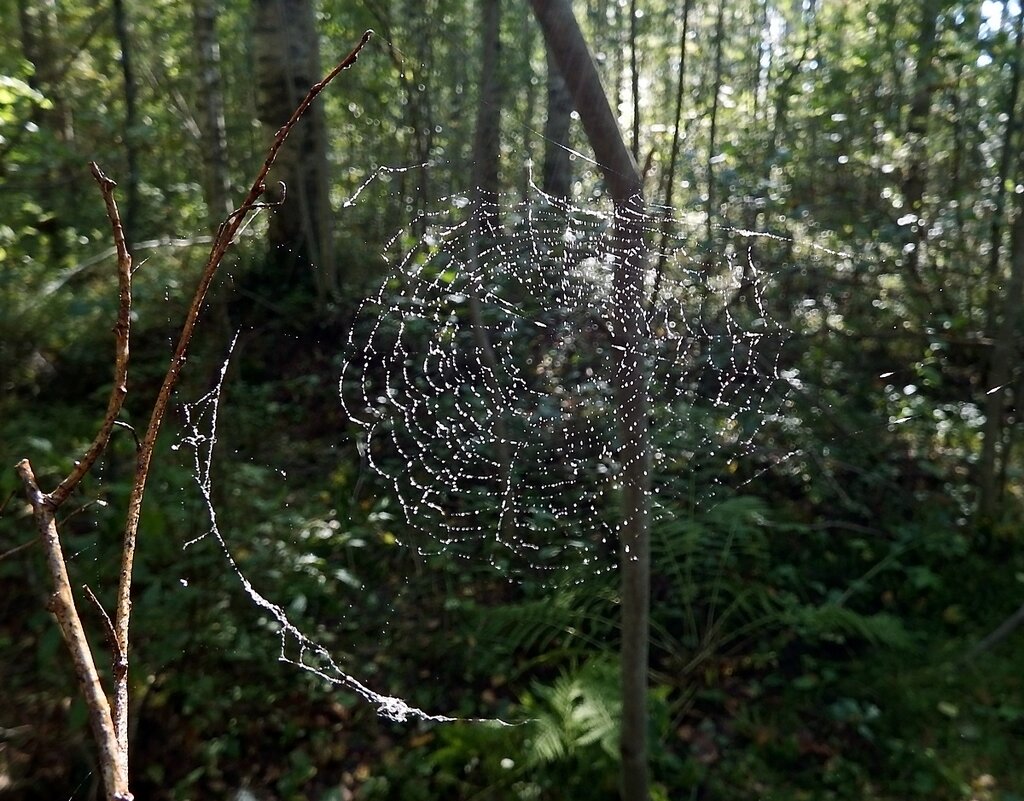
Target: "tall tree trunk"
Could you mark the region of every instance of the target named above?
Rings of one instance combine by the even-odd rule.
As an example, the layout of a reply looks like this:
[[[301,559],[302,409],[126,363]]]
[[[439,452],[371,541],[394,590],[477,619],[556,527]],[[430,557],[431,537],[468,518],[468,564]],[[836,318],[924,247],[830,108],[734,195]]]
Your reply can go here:
[[[757,27],[758,32],[756,45],[757,59],[756,64],[752,65],[753,85],[754,86],[753,97],[752,120],[755,125],[763,125],[762,114],[766,104],[771,75],[771,62],[772,58],[770,17],[771,7],[771,0],[760,0],[760,16]]]
[[[19,0],[18,5],[22,51],[25,57],[33,66],[33,72],[27,82],[47,98],[48,107],[38,109],[35,115],[36,122],[49,128],[60,143],[69,144],[74,137],[71,109],[64,95],[61,70],[63,56],[59,51],[58,31],[60,24],[56,0]]]
[[[501,81],[498,71],[500,43],[501,0],[481,0],[481,30],[480,84],[472,156],[472,170],[474,186],[474,201],[467,233],[467,250],[471,269],[486,282],[478,255],[497,237],[500,223],[498,206],[499,188]],[[487,369],[485,373],[488,389],[495,397],[499,397],[501,390],[497,383],[500,367],[484,320],[479,295],[470,289],[468,299],[474,339]],[[499,473],[496,483],[503,497],[502,509],[512,510],[511,496],[514,487],[512,454],[509,445],[510,441],[504,418],[499,414],[495,421],[495,455]],[[505,541],[512,541],[517,523],[512,514],[502,514],[502,535]]]
[[[501,82],[499,75],[501,0],[478,0],[481,4],[481,48],[480,85],[473,148],[473,180],[478,200],[486,205],[496,203],[499,193]]]
[[[1003,226],[1005,221],[1006,187],[1013,164],[1014,150],[1013,144],[1021,124],[1016,111],[1020,88],[1022,52],[1024,52],[1024,3],[1018,11],[1015,27],[1015,43],[1010,69],[1011,78],[1003,108],[1006,119],[1001,146],[999,169],[990,227],[989,248],[989,259],[986,284],[987,288],[985,331],[992,332],[998,313],[1000,293],[996,289],[999,266],[1003,250]]]
[[[800,16],[804,29],[803,43],[799,56],[793,59],[779,80],[776,88],[771,125],[770,156],[773,159],[777,158],[787,128],[790,103],[794,95],[793,86],[809,56],[813,43],[813,20],[809,14]],[[785,36],[787,40],[796,34],[787,24]],[[766,79],[766,93],[769,91]],[[778,59],[773,59],[772,66]]]
[[[70,147],[74,141],[74,131],[71,107],[65,96],[64,75],[60,65],[65,58],[60,48],[58,7],[55,0],[18,0],[22,55],[34,68],[27,82],[47,99],[47,107],[36,106],[33,113],[33,122],[50,134],[59,146]],[[46,191],[40,193],[42,210],[35,227],[46,236],[53,264],[61,263],[67,254],[67,246],[63,234],[64,222],[63,215],[66,209],[65,197],[79,197],[79,171],[69,170],[66,159],[56,159],[55,166],[48,167],[44,185],[59,188],[58,192]]]
[[[919,302],[935,303],[936,298],[928,293],[921,272],[921,250],[928,225],[925,219],[924,196],[927,177],[927,132],[933,97],[937,84],[934,61],[937,42],[937,22],[943,0],[921,0],[921,18],[918,28],[913,91],[907,119],[907,141],[910,153],[907,170],[902,185],[905,211],[913,215],[915,219],[909,226],[904,249],[906,256],[904,266],[910,286]]]
[[[523,165],[519,172],[518,181],[521,202],[529,202],[533,195],[535,151],[537,138],[536,131],[540,126],[537,121],[537,111],[540,82],[534,79],[534,71],[528,58],[526,74],[530,77],[521,85],[524,91],[524,98],[522,120],[526,124],[521,126],[522,132],[521,148],[525,158]],[[536,26],[531,16],[523,13],[520,20],[521,31],[515,45],[517,49],[524,53],[532,53],[537,33]],[[542,143],[542,147],[546,148],[546,143]],[[546,96],[546,79],[544,92]],[[543,158],[541,158],[542,167],[543,171]]]
[[[120,62],[122,74],[125,110],[123,136],[123,143],[127,160],[127,169],[124,211],[122,217],[126,233],[130,237],[138,237],[136,226],[139,209],[139,188],[140,180],[137,107],[138,90],[133,65],[129,18],[124,0],[113,0],[113,12],[115,32],[120,50]]]
[[[1006,285],[1002,314],[992,350],[986,382],[985,417],[982,451],[979,464],[979,485],[978,518],[983,525],[993,523],[1002,489],[998,478],[1001,473],[998,460],[1005,459],[1005,427],[1007,402],[1013,397],[1016,382],[1014,372],[1019,363],[1016,355],[1018,348],[1018,330],[1021,306],[1024,302],[1024,203],[1021,203],[1011,229],[1011,253],[1010,276]]]
[[[573,107],[572,98],[558,64],[549,47],[546,46],[547,80],[547,112],[544,129],[545,149],[542,182],[542,189],[549,195],[568,198],[571,193],[572,170],[568,142]]]
[[[337,295],[339,286],[331,233],[331,216],[325,118],[321,104],[314,104],[296,126],[278,158],[268,186],[267,201],[283,201],[269,216],[269,266],[282,284],[310,274],[318,299],[325,301]],[[287,119],[306,92],[320,77],[319,47],[311,0],[253,0],[253,44],[256,79],[258,117],[264,124],[269,138]],[[273,185],[274,180],[285,184],[284,197]]]
[[[643,353],[647,339],[643,307],[644,269],[648,254],[642,230],[642,182],[637,166],[624,142],[592,58],[568,0],[530,0],[548,46],[565,77],[576,108],[615,205],[613,303],[611,324],[617,367],[613,379],[619,423],[620,480],[622,496],[621,520],[619,525],[622,619],[622,677],[623,711],[620,748],[622,759],[622,794],[624,801],[644,801],[648,798],[647,709],[650,579],[650,457],[647,414],[648,375]]]
[[[406,0],[402,12],[407,19],[412,19],[411,32],[414,43],[413,62],[416,66],[416,80],[408,83],[408,91],[415,94],[415,102],[410,104],[410,110],[418,115],[415,122],[418,126],[417,143],[425,163],[430,161],[434,153],[435,130],[437,126],[435,111],[434,90],[431,75],[434,64],[434,42],[435,24],[431,16],[436,10],[436,3],[425,3],[421,0]],[[432,195],[445,193],[444,187],[439,188],[433,185],[431,170],[425,169],[418,175],[420,188],[418,198],[421,209],[425,210]],[[412,230],[421,234],[425,232],[425,221],[415,222]]]
[[[431,191],[429,162],[431,158],[429,137],[420,90],[410,79],[405,67],[405,55],[395,47],[390,8],[371,0],[365,0],[365,4],[370,13],[386,47],[390,58],[397,71],[404,98],[405,120],[409,138],[409,160],[416,165],[423,165],[417,173],[401,172],[398,194],[404,204],[408,194],[412,190],[410,215],[412,222],[410,230],[418,239],[425,231],[425,220],[420,214],[425,211]],[[414,188],[410,190],[407,182],[410,175],[415,175]]]
[[[679,41],[678,78],[676,88],[674,122],[669,162],[667,172],[664,204],[666,208],[666,216],[662,223],[661,237],[653,296],[657,298],[660,291],[667,255],[667,242],[672,221],[677,165],[682,136],[681,127],[683,101],[685,93],[687,42],[689,33],[689,24],[692,0],[685,0],[683,9],[682,28]]]
[[[207,213],[207,226],[213,233],[232,210],[220,53],[217,25],[218,5],[214,0],[194,0],[192,4],[196,54],[198,65],[198,96],[200,107],[201,142],[204,167],[203,184]]]
[[[639,162],[640,110],[638,53],[637,43],[638,33],[638,15],[637,0],[630,0],[629,41],[632,114],[632,131],[631,152],[635,161]]]
[[[717,217],[716,204],[714,161],[716,154],[719,99],[722,83],[722,73],[725,0],[719,0],[714,37],[714,47],[715,51],[713,81],[711,93],[710,128],[708,148],[707,173],[706,232],[707,246],[713,250],[714,246],[714,221]]]

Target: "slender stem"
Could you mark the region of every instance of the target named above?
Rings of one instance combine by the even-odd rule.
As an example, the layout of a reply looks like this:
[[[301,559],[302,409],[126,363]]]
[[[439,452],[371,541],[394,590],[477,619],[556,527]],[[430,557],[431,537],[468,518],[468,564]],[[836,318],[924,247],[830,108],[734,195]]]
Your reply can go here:
[[[153,453],[171,395],[186,361],[189,346],[208,291],[218,268],[247,214],[256,207],[266,188],[265,180],[287,137],[321,91],[343,71],[353,65],[373,32],[366,31],[351,52],[324,78],[312,87],[288,120],[276,133],[263,164],[242,203],[220,226],[187,313],[179,339],[155,402],[137,457],[135,476],[128,504],[114,626],[119,650],[127,659],[128,649],[132,574],[140,516]],[[128,677],[126,670],[115,679],[114,719],[119,747],[126,763],[128,751]]]
[[[16,470],[25,488],[43,547],[54,590],[49,600],[48,607],[55,617],[59,628],[71,654],[74,670],[86,704],[92,734],[99,750],[99,763],[108,799],[128,798],[127,766],[119,757],[119,747],[107,697],[103,689],[80,617],[77,610],[55,520],[57,505],[52,496],[44,494],[39,488],[29,460],[25,459],[16,465]]]
[[[63,503],[91,468],[106,446],[127,394],[127,382],[132,298],[131,289],[132,257],[128,250],[122,225],[113,191],[117,184],[105,175],[95,162],[90,162],[90,169],[99,186],[105,203],[108,219],[111,224],[117,257],[117,266],[119,290],[118,316],[114,326],[115,340],[115,367],[113,384],[103,422],[95,438],[82,459],[76,462],[73,470],[50,495],[55,507]]]
[[[650,451],[647,415],[648,371],[644,356],[647,340],[643,309],[644,273],[648,252],[643,236],[643,214],[642,179],[633,157],[624,142],[592,58],[568,0],[530,0],[549,47],[562,71],[616,208],[612,251],[615,258],[611,324],[616,365],[613,378],[619,434],[618,460],[622,502],[619,526],[621,587],[622,647],[621,655],[623,712],[620,745],[622,764],[621,794],[624,801],[646,801],[649,797],[647,735],[650,569]]]
[[[689,23],[692,0],[684,0],[682,27],[679,45],[679,72],[676,90],[674,124],[669,163],[667,171],[665,199],[664,204],[666,208],[662,222],[654,287],[652,293],[652,304],[656,302],[660,294],[667,257],[667,243],[673,222],[671,218],[673,205],[677,166],[681,142],[681,126],[682,110],[685,91],[687,45],[689,30]]]

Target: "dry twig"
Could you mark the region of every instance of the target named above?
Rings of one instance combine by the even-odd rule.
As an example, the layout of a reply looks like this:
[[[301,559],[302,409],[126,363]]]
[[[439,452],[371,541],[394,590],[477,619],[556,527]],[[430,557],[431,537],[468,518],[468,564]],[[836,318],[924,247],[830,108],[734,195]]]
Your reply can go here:
[[[112,623],[89,588],[84,591],[102,612],[114,655],[114,692],[113,711],[103,689],[76,606],[54,516],[106,448],[114,425],[125,425],[117,420],[127,392],[130,329],[132,264],[113,191],[116,185],[94,162],[89,165],[104,199],[118,258],[119,305],[115,328],[115,377],[103,421],[93,442],[65,479],[49,495],[40,490],[28,459],[15,466],[34,514],[54,588],[49,604],[71,653],[76,675],[87,705],[92,732],[100,753],[100,768],[109,801],[129,801],[132,797],[128,789],[128,656],[132,574],[142,504],[156,441],[173,391],[185,363],[188,350],[201,309],[218,268],[250,211],[264,206],[259,200],[266,190],[265,180],[289,134],[320,92],[343,71],[354,64],[373,32],[367,30],[350,53],[326,76],[311,88],[287,122],[277,131],[264,162],[242,204],[220,225],[195,291],[175,349],[141,440],[136,437],[137,459],[125,526],[115,615]]]

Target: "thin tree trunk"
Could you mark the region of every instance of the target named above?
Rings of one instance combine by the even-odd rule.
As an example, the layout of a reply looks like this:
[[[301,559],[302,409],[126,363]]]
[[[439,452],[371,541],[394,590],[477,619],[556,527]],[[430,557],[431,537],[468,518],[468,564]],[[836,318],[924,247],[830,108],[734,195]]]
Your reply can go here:
[[[757,28],[758,36],[756,49],[757,55],[757,61],[753,68],[753,84],[755,88],[753,95],[752,119],[755,125],[763,123],[762,116],[767,98],[769,82],[771,74],[771,63],[770,24],[769,20],[770,8],[770,0],[761,0],[760,5],[761,14]]]
[[[545,149],[542,182],[542,190],[549,195],[568,198],[571,193],[572,170],[569,151],[567,147],[573,107],[571,96],[556,60],[548,47],[545,47],[547,68],[547,113],[544,129]]]
[[[934,59],[937,41],[937,20],[942,0],[922,0],[920,24],[918,28],[915,68],[914,88],[907,119],[907,140],[910,153],[908,169],[903,184],[904,209],[916,218],[908,227],[909,234],[903,251],[907,254],[904,265],[909,283],[919,302],[935,303],[936,298],[928,293],[921,273],[922,249],[927,223],[925,219],[924,196],[927,178],[927,130],[936,83]]]
[[[124,227],[129,237],[137,237],[136,223],[138,218],[140,174],[139,161],[137,105],[138,89],[133,67],[132,54],[133,50],[130,34],[130,24],[124,0],[113,0],[114,25],[120,51],[120,62],[122,74],[125,109],[123,141],[127,162],[127,175],[125,181],[125,210],[123,214]]]
[[[991,354],[986,382],[985,421],[982,431],[983,441],[978,470],[978,518],[984,525],[994,522],[1002,487],[998,479],[1001,473],[999,465],[1000,459],[1005,459],[1005,418],[1007,401],[1012,397],[1015,381],[1014,371],[1018,364],[1016,357],[1018,324],[1020,319],[1021,306],[1024,302],[1024,201],[1018,205],[1018,213],[1011,228],[1011,254],[1010,275],[1005,288],[1001,317]],[[1018,175],[1024,173],[1024,157],[1018,160]]]
[[[373,17],[392,62],[397,70],[404,97],[406,124],[409,131],[411,152],[410,159],[413,164],[424,165],[417,173],[401,172],[399,196],[404,204],[408,191],[407,176],[415,175],[415,187],[411,196],[412,205],[410,216],[412,220],[411,232],[419,238],[425,231],[425,222],[421,215],[426,208],[431,189],[429,164],[430,160],[430,144],[425,131],[424,113],[420,99],[421,93],[409,78],[405,68],[404,55],[394,46],[390,11],[372,0],[364,0],[365,4]]]
[[[637,0],[631,0],[630,5],[629,38],[632,114],[632,135],[631,152],[635,161],[639,162],[640,110],[639,85],[639,74],[637,40],[638,36],[638,15]]]
[[[18,9],[21,32],[22,53],[33,66],[33,72],[28,81],[31,86],[41,92],[48,100],[47,109],[38,108],[34,116],[35,121],[51,129],[59,143],[68,144],[75,138],[71,110],[65,96],[61,66],[64,59],[59,50],[58,30],[60,26],[57,3],[53,0],[19,0]]]
[[[66,98],[66,68],[61,66],[66,57],[61,51],[59,35],[60,22],[56,0],[19,0],[18,5],[22,55],[34,68],[27,82],[47,99],[46,107],[38,103],[33,110],[32,119],[40,128],[49,132],[60,146],[70,148],[75,143],[72,110]],[[57,166],[48,168],[43,185],[58,187],[58,192],[44,191],[39,194],[42,208],[36,227],[45,236],[49,246],[52,263],[60,264],[67,255],[67,243],[62,230],[65,226],[63,216],[67,197],[79,197],[81,187],[78,171],[67,169],[67,160],[57,160]]]
[[[481,0],[481,51],[480,84],[473,149],[473,179],[478,201],[486,205],[495,204],[499,193],[501,82],[499,77],[501,0]]]
[[[714,221],[717,217],[716,209],[714,160],[717,143],[717,131],[719,100],[722,81],[722,73],[725,0],[719,0],[714,39],[715,56],[714,61],[714,74],[711,95],[712,104],[709,116],[710,122],[707,169],[706,237],[708,247],[713,249],[714,245],[713,231]]]
[[[681,142],[681,125],[683,101],[685,90],[687,45],[692,0],[685,0],[683,9],[682,28],[679,45],[679,72],[676,90],[673,134],[666,180],[665,199],[666,215],[662,222],[661,237],[653,296],[657,298],[660,291],[667,255],[667,242],[672,221],[677,164]]]
[[[609,34],[612,40],[610,64],[614,90],[613,112],[618,118],[624,103],[624,85],[626,73],[626,49],[624,45],[623,20],[622,4],[616,0],[612,5],[612,20],[609,25]],[[607,21],[608,14],[604,14]]]
[[[813,40],[813,19],[803,16],[804,36],[800,55],[791,63],[778,83],[775,98],[773,119],[771,123],[771,138],[770,155],[773,160],[777,156],[787,124],[789,107],[792,96],[793,84],[799,75],[811,51]],[[787,38],[792,34],[787,25]]]
[[[643,304],[644,271],[647,255],[642,226],[642,182],[637,166],[624,142],[592,58],[568,0],[530,0],[548,46],[558,62],[615,205],[613,303],[611,323],[616,360],[614,383],[619,424],[622,501],[621,521],[619,526],[622,618],[622,677],[623,709],[620,749],[622,758],[622,796],[625,801],[644,801],[648,798],[647,711],[650,580],[650,460],[647,414],[648,375],[643,355],[646,340]]]
[[[213,233],[232,210],[222,80],[220,50],[216,27],[217,23],[218,7],[214,0],[192,0],[196,55],[198,64],[198,95],[200,106],[202,156],[204,165],[203,185],[207,211],[207,226]]]
[[[339,284],[333,249],[325,119],[322,106],[316,103],[297,125],[287,145],[280,153],[272,178],[286,186],[283,196],[272,184],[268,188],[268,201],[282,201],[269,218],[269,261],[283,285],[291,278],[312,275],[312,284],[320,301],[326,301],[338,294]],[[270,138],[288,118],[308,87],[315,83],[320,73],[319,45],[311,0],[253,0],[253,39],[256,74],[258,114]]]
[[[434,91],[431,78],[431,71],[434,65],[433,50],[435,23],[429,13],[423,13],[423,0],[407,0],[403,13],[407,19],[413,20],[412,33],[415,44],[414,59],[418,72],[415,82],[408,81],[408,91],[415,94],[414,108],[417,115],[417,145],[426,163],[433,156],[436,121],[434,113]],[[432,186],[430,169],[420,172],[419,202],[424,211],[433,194],[444,194],[444,189]],[[413,231],[425,232],[425,222],[421,222]]]
[[[992,331],[998,312],[999,293],[995,290],[1003,241],[1003,225],[1005,221],[1006,187],[1012,165],[1014,153],[1013,142],[1020,126],[1016,108],[1021,83],[1021,59],[1024,48],[1024,3],[1018,13],[1015,28],[1015,46],[1010,68],[1011,77],[1003,111],[1007,115],[1001,147],[999,169],[991,221],[989,244],[989,261],[987,270],[986,331]]]
[[[539,82],[535,80],[532,65],[528,62],[526,66],[528,78],[521,84],[525,90],[523,118],[525,124],[521,128],[523,138],[521,147],[525,158],[519,173],[519,184],[520,198],[522,202],[529,202],[532,196],[534,179],[532,166],[535,160],[535,130],[540,127],[536,115],[539,90]],[[537,32],[536,27],[530,15],[523,14],[520,21],[521,31],[516,47],[525,53],[532,53]]]
[[[479,256],[482,244],[492,243],[497,234],[500,223],[498,215],[500,140],[501,81],[499,77],[501,0],[481,0],[481,80],[477,110],[472,158],[472,170],[474,182],[474,202],[467,234],[469,262],[474,275],[483,279]],[[499,366],[485,322],[478,294],[471,288],[468,295],[469,308],[475,341],[485,365],[489,391],[497,398],[501,390],[497,383]],[[495,453],[503,511],[512,512],[513,468],[510,442],[504,417],[499,414],[495,422]],[[512,541],[517,524],[514,514],[502,513],[501,522],[502,536],[506,542]]]

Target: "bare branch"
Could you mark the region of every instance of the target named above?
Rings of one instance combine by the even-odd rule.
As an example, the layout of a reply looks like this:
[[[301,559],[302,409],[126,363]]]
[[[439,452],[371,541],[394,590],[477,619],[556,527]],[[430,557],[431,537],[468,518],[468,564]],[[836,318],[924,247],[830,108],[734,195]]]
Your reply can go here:
[[[104,630],[108,646],[111,650],[113,670],[115,678],[127,670],[127,664],[123,654],[119,650],[113,624],[104,607],[88,585],[83,585],[82,589],[98,611],[104,623]]]
[[[128,369],[131,303],[131,276],[132,258],[128,250],[116,202],[112,193],[117,184],[105,175],[94,161],[89,165],[93,176],[98,183],[105,202],[108,219],[111,225],[118,259],[119,308],[114,330],[116,343],[114,380],[103,422],[93,442],[82,459],[76,462],[73,470],[50,495],[56,507],[63,503],[88,472],[108,443],[110,435],[127,393],[127,373]]]
[[[94,162],[89,165],[103,196],[117,254],[119,293],[118,315],[115,325],[115,361],[114,380],[102,426],[81,460],[51,494],[42,493],[28,459],[15,466],[31,505],[54,588],[49,604],[72,656],[75,672],[85,700],[94,739],[99,750],[99,762],[107,797],[112,801],[132,801],[128,786],[128,633],[131,604],[131,579],[141,506],[155,444],[174,387],[182,369],[198,317],[216,271],[251,210],[269,205],[258,202],[265,190],[265,180],[286,138],[315,98],[339,73],[354,64],[373,32],[367,31],[353,50],[325,78],[312,87],[286,124],[277,132],[265,160],[243,203],[222,222],[196,289],[175,350],[141,441],[133,428],[117,420],[127,392],[130,328],[132,262],[113,191],[116,185]],[[83,590],[100,611],[113,653],[114,704],[110,705],[99,678],[91,650],[76,606],[58,533],[56,514],[105,449],[115,425],[128,428],[136,440],[137,460],[125,527],[115,617],[113,622],[87,585]],[[3,559],[26,547],[27,543],[0,555]]]
[[[118,746],[108,700],[103,690],[91,651],[75,603],[54,517],[57,506],[52,496],[41,493],[29,462],[26,458],[16,465],[16,470],[25,488],[27,497],[32,507],[54,589],[48,605],[55,617],[63,637],[71,653],[74,670],[85,700],[91,729],[99,751],[99,763],[108,797],[129,797],[126,767],[118,758]]]
[[[30,540],[1,553],[0,554],[0,561],[2,561],[21,552],[34,544],[36,540]]]
[[[43,546],[54,589],[49,604],[71,654],[76,675],[86,703],[91,728],[99,750],[99,761],[105,787],[111,799],[130,799],[127,780],[127,761],[120,749],[108,699],[103,689],[73,595],[60,542],[55,516],[57,511],[75,489],[106,447],[127,393],[127,374],[129,359],[132,260],[128,251],[118,209],[113,194],[116,185],[94,162],[89,165],[93,176],[99,185],[112,229],[118,261],[119,305],[115,327],[115,362],[114,379],[103,422],[90,447],[68,475],[50,495],[42,493],[38,486],[29,461],[23,459],[15,468],[26,490]]]
[[[119,420],[118,420],[113,423],[117,427],[125,429],[129,431],[135,443],[136,451],[141,450],[141,442],[134,427],[127,423]]]
[[[95,498],[78,507],[60,519],[59,523],[62,528],[67,522],[67,521],[80,514],[95,505],[106,506],[107,502],[101,499]]]
[[[174,388],[186,361],[186,356],[200,312],[215,274],[247,214],[256,207],[266,188],[265,180],[289,134],[318,95],[340,73],[353,65],[373,32],[366,31],[351,52],[324,78],[312,87],[288,120],[276,133],[265,160],[243,202],[220,226],[187,313],[178,342],[156,400],[138,453],[134,481],[128,504],[114,626],[119,654],[123,654],[124,670],[115,679],[114,709],[113,718],[121,757],[127,765],[128,747],[128,694],[127,671],[132,572],[141,509],[155,444]]]

